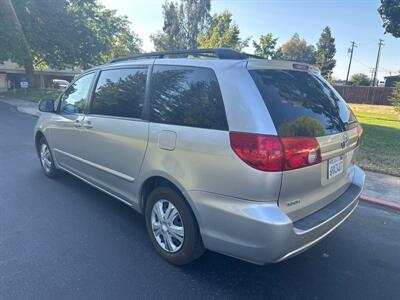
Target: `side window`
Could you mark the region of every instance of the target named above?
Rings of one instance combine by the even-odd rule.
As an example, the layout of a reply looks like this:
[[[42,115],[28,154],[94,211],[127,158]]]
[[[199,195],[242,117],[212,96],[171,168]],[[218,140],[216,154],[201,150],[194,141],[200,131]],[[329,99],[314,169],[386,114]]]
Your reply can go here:
[[[211,69],[205,68],[173,66],[160,66],[154,66],[152,77],[151,100],[151,121],[155,122],[204,128],[226,130],[228,129],[223,102],[217,79],[214,73]]]
[[[142,113],[144,103],[146,82],[147,73],[147,69],[115,69],[113,70],[106,70],[101,72],[96,88],[91,106],[90,113],[94,114],[114,116],[136,118],[140,118]]]
[[[95,73],[92,73],[85,75],[80,78],[73,83],[65,92],[61,97],[61,101],[60,112],[68,114],[78,113],[82,113],[84,109],[86,101],[88,97],[91,84]]]

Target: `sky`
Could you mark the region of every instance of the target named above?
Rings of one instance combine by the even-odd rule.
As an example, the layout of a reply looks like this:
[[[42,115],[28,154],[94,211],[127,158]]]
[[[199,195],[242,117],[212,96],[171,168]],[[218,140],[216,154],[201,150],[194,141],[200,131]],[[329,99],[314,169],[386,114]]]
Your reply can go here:
[[[359,73],[371,74],[371,68],[375,67],[378,48],[378,41],[381,37],[385,41],[381,53],[380,65],[378,77],[382,81],[384,76],[393,75],[400,73],[400,40],[389,34],[384,34],[381,18],[377,10],[380,4],[380,0],[211,0],[211,14],[229,10],[233,15],[233,21],[239,25],[242,39],[251,36],[253,40],[258,40],[259,36],[271,32],[278,40],[278,46],[288,40],[296,32],[309,43],[316,44],[324,27],[329,26],[335,39],[337,52],[335,57],[337,61],[333,76],[338,79],[345,79],[350,56],[348,52],[352,41],[356,42],[350,74]],[[163,22],[162,10],[161,6],[166,0],[99,0],[107,8],[115,9],[121,15],[126,15],[132,24],[132,28],[140,37],[143,41],[143,50],[147,52],[154,50],[153,45],[149,37],[152,34],[162,30]],[[246,52],[253,53],[252,47],[245,48]]]

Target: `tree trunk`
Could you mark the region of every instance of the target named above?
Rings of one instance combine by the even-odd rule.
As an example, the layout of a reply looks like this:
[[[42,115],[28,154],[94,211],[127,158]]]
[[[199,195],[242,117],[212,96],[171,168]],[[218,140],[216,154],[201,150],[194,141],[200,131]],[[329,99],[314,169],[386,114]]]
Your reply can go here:
[[[26,38],[11,0],[0,0],[0,16],[10,33],[10,44],[15,50],[20,55],[19,60],[23,62],[23,64],[29,83],[31,87],[35,87],[36,85],[34,78],[34,70],[33,61],[28,42]]]
[[[29,87],[39,87],[37,86],[37,82],[35,79],[34,74],[34,70],[32,58],[25,58],[24,61],[24,68],[28,79],[29,85]]]

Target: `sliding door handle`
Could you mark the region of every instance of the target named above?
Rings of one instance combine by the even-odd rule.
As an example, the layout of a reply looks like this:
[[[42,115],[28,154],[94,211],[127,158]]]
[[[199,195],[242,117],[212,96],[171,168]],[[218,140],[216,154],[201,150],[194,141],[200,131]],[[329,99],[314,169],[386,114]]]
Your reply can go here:
[[[93,126],[91,122],[92,121],[84,121],[83,125],[86,129],[90,129],[94,127]]]
[[[78,128],[82,127],[81,121],[79,120],[75,120],[74,123],[74,127]]]

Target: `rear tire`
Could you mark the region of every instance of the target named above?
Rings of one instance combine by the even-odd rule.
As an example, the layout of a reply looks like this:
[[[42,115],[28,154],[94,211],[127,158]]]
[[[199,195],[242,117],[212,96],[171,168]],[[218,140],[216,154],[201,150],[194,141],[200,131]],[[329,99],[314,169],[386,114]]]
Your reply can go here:
[[[145,213],[146,228],[155,250],[167,261],[175,265],[181,265],[188,264],[202,255],[205,250],[201,238],[197,222],[191,209],[184,198],[180,194],[170,187],[161,186],[153,190],[150,194],[146,202]]]
[[[46,176],[53,179],[57,177],[61,174],[61,171],[56,168],[50,148],[45,138],[46,137],[41,137],[37,146],[38,148],[38,152],[42,168]]]

